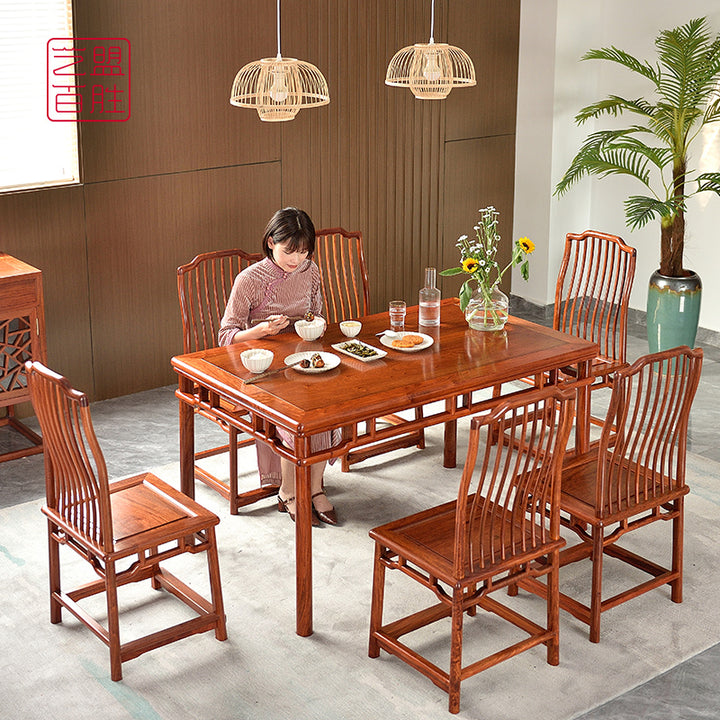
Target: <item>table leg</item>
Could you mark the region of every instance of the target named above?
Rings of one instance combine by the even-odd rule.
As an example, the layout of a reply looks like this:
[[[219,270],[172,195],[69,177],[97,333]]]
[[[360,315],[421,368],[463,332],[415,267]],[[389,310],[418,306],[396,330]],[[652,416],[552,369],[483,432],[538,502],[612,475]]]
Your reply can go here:
[[[590,434],[591,390],[589,384],[582,382],[578,385],[576,405],[576,441],[575,446],[577,455],[588,452],[590,444]],[[590,361],[578,363],[577,374],[579,382],[589,377],[590,369]]]
[[[311,534],[312,524],[311,475],[310,466],[303,466],[297,465],[295,473],[296,520],[296,633],[301,636],[310,636],[313,632],[312,564],[312,539]],[[296,447],[302,442],[298,437],[296,441]]]
[[[456,468],[457,431],[457,420],[452,420],[445,423],[444,430],[444,459],[443,466],[446,468]]]
[[[179,398],[179,437],[180,459],[180,491],[193,499],[195,495],[194,482],[194,408],[188,403]],[[192,391],[191,387],[187,388],[188,380],[180,377],[180,391],[187,393]]]

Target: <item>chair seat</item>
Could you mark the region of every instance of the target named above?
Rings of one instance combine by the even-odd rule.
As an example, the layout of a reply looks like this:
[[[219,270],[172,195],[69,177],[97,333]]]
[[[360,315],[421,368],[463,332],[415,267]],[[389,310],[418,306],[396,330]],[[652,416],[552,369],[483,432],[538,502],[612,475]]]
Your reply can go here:
[[[109,485],[113,521],[114,557],[122,557],[125,551],[129,554],[135,554],[140,547],[148,548],[174,539],[186,533],[190,535],[212,525],[218,525],[219,517],[150,473],[144,473]]]
[[[483,551],[471,559],[469,568],[465,571],[456,572],[454,568],[455,528],[457,501],[452,501],[378,527],[370,531],[370,536],[377,542],[448,584],[474,584],[494,575],[506,568],[532,560],[564,546],[565,542],[562,538],[542,543],[533,548],[533,536],[537,539],[542,531],[539,525],[510,518],[506,508],[483,499],[488,507],[488,515],[501,522],[497,523],[488,520],[485,531],[473,542],[473,548]],[[523,531],[512,544],[508,541],[511,523]],[[473,503],[476,495],[470,495],[468,501],[469,505]],[[490,537],[489,526],[494,528]],[[512,556],[512,563],[507,562]]]
[[[613,360],[609,358],[597,357],[592,360],[590,371],[590,376],[594,378],[602,378],[607,382],[610,375],[621,369],[628,367],[629,363],[618,360]],[[577,368],[572,366],[560,368],[560,372],[563,377],[569,379],[575,379],[577,376]]]
[[[628,479],[634,486],[636,463],[627,463],[622,473],[612,472],[609,491],[604,494],[605,498],[611,497],[617,499],[612,507],[607,500],[603,501],[602,507],[598,507],[597,493],[598,461],[598,447],[589,452],[572,460],[564,469],[561,490],[561,506],[564,511],[581,520],[590,523],[595,522],[602,517],[604,525],[609,525],[650,509],[658,504],[657,498],[662,497],[669,502],[689,492],[689,486],[679,486],[674,493],[667,485],[667,480],[656,473],[643,478],[643,486],[629,494],[620,487],[620,479]]]

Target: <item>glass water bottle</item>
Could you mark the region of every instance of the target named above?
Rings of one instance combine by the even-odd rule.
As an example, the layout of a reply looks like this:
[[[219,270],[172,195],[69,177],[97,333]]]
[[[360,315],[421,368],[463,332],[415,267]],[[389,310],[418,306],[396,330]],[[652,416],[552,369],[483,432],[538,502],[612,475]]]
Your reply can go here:
[[[425,285],[419,292],[419,325],[427,327],[439,326],[440,322],[440,306],[441,292],[436,286],[436,268],[430,267],[425,269]]]

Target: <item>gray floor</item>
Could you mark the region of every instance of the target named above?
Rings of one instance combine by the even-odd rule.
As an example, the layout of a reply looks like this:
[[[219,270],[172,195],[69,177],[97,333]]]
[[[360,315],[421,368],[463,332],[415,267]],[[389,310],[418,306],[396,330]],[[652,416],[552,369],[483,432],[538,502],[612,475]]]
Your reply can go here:
[[[121,477],[147,468],[178,461],[177,407],[173,387],[167,387],[93,404],[92,408],[94,424],[106,457],[110,477]],[[720,717],[720,687],[717,681],[720,658],[720,645],[716,645],[632,690],[581,716],[586,720],[618,720],[632,717],[655,718],[666,720]],[[703,375],[691,418],[689,449],[715,462],[720,462],[720,444],[717,440],[717,429],[720,424],[720,348],[706,347]],[[0,507],[8,507],[41,497],[44,493],[42,455],[0,464]],[[648,350],[643,328],[631,328],[629,342],[629,359],[634,359]],[[18,446],[17,438],[2,427],[0,431],[0,451]],[[36,428],[33,417],[27,423]],[[210,434],[209,423],[203,423]]]

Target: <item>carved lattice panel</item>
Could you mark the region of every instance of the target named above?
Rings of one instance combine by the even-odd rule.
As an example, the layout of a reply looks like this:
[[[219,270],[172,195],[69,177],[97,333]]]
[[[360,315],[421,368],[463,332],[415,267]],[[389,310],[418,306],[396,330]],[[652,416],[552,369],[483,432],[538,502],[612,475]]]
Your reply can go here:
[[[32,357],[31,352],[32,335],[31,328],[31,319],[28,315],[0,320],[0,392],[8,392],[25,389],[27,385],[24,369],[24,363]]]

